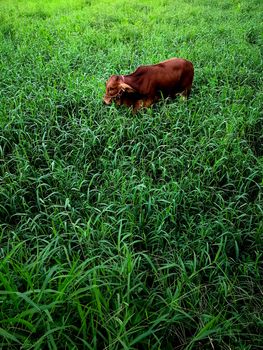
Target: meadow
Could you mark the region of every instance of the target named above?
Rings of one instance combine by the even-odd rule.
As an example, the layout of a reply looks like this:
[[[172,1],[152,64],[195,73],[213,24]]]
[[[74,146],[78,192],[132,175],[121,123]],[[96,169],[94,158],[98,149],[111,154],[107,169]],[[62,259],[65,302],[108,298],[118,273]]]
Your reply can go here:
[[[263,26],[262,22],[263,2],[259,0],[111,0],[28,0],[0,0],[0,349],[108,349],[190,350],[199,349],[253,350],[263,348],[263,263],[262,235],[263,231],[263,86],[262,82]],[[189,100],[160,101],[156,106],[133,115],[126,107],[104,106],[102,102],[106,81],[111,74],[127,74],[140,65],[156,63],[172,57],[187,58],[193,62],[195,69],[194,86]]]

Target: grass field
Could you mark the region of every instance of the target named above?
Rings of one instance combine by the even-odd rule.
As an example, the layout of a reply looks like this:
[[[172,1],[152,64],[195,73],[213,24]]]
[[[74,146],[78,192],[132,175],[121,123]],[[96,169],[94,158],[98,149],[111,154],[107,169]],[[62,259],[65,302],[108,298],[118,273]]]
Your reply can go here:
[[[0,6],[0,349],[151,349],[213,349],[244,350],[263,349],[263,287],[262,283],[263,183],[263,90],[262,81],[263,27],[262,23],[263,3],[259,0],[148,0],[74,0],[37,1],[1,0]],[[106,79],[112,74],[128,74],[139,65],[155,63],[175,56],[190,59],[195,67],[194,86],[189,100],[162,101],[152,108],[133,115],[128,108],[102,105]]]

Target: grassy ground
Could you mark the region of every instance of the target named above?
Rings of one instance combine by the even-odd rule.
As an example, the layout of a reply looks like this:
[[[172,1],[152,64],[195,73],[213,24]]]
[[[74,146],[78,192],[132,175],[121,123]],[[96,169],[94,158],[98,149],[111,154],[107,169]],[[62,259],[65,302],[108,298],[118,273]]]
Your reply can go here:
[[[262,2],[254,0],[193,0],[169,1],[115,0],[37,1],[1,0],[0,5],[0,313],[0,349],[238,349],[245,350],[262,348],[262,236],[263,228],[262,184],[263,163],[262,68]],[[195,64],[195,79],[190,101],[161,102],[152,109],[133,115],[127,108],[104,107],[101,102],[106,80],[111,74],[132,72],[139,64],[155,63],[174,56],[188,58]]]

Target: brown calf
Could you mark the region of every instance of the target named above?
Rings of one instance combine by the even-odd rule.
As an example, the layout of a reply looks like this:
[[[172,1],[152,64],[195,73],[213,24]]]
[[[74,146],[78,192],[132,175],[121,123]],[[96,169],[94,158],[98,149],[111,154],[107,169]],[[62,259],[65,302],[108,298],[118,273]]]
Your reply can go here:
[[[106,84],[106,93],[104,97],[104,103],[109,104],[115,102],[118,106],[123,104],[129,107],[133,107],[135,113],[140,107],[149,107],[163,96],[172,98],[179,94],[185,97],[189,96],[191,90],[194,74],[193,64],[185,59],[173,58],[157,64],[138,67],[135,72],[128,75],[114,75],[110,77]]]

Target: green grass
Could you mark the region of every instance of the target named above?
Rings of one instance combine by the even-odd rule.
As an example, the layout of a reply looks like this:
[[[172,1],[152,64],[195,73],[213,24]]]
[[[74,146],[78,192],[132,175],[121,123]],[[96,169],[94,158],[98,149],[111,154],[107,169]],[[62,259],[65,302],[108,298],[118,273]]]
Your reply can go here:
[[[71,0],[35,1],[1,0],[0,5],[0,314],[0,349],[187,349],[228,349],[250,350],[263,348],[262,291],[263,175],[262,57],[263,37],[262,14],[263,8],[261,0],[199,0],[105,1]],[[106,107],[102,103],[106,80],[112,74],[125,74],[134,70],[138,65],[155,63],[175,56],[190,59],[195,67],[194,87],[189,101],[162,101],[151,109],[142,111],[134,116],[127,108]]]

